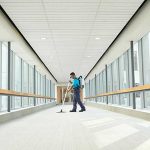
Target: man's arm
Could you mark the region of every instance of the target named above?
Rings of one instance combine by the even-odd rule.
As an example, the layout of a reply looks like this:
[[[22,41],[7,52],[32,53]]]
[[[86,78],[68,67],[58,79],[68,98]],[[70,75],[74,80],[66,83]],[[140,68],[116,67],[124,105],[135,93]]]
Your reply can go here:
[[[67,92],[70,92],[73,88],[73,84],[68,90],[67,88]]]

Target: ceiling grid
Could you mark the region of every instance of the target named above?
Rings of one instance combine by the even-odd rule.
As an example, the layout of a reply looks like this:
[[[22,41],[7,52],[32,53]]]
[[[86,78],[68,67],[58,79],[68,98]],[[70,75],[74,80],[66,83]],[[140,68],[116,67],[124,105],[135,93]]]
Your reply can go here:
[[[80,75],[86,76],[91,69],[97,61],[103,54],[122,29],[140,6],[144,0],[0,0],[1,5],[12,20],[45,64],[59,82],[64,82],[68,81],[69,73],[73,71]]]

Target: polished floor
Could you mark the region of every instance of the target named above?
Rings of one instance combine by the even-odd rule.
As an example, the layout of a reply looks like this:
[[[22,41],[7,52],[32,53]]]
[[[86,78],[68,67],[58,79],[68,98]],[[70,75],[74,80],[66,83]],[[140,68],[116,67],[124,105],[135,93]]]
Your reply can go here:
[[[65,106],[66,113],[55,113],[60,110],[60,106],[59,106],[42,111],[22,118],[14,120],[10,122],[0,125],[0,150],[100,150],[150,150],[150,122],[143,120],[111,112],[105,110],[101,110],[96,108],[88,107],[86,112],[78,113],[80,112],[73,113],[69,113],[70,105]]]

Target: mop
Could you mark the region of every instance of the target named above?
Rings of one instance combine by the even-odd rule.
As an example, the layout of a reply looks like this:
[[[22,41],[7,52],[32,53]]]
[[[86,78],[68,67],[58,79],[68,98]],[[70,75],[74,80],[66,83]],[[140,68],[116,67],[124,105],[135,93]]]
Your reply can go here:
[[[63,97],[62,107],[60,111],[61,112],[56,112],[59,113],[66,113],[63,111],[64,103],[65,105],[65,100],[67,96],[67,91],[69,88],[70,83],[68,83],[67,90],[66,90],[64,98]]]

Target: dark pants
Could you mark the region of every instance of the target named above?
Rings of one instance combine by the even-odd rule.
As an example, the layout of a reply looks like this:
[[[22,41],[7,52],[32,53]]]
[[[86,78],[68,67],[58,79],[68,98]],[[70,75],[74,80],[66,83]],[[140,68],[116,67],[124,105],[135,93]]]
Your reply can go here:
[[[73,110],[76,110],[77,108],[77,102],[80,106],[82,110],[83,109],[84,111],[85,107],[81,101],[80,98],[80,89],[74,89],[74,93],[73,102]]]

